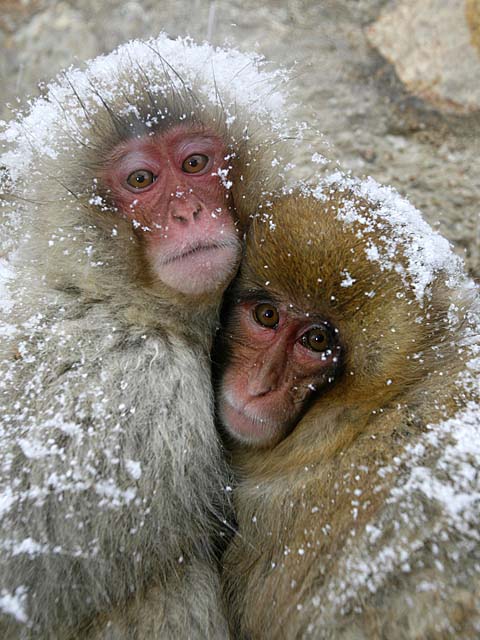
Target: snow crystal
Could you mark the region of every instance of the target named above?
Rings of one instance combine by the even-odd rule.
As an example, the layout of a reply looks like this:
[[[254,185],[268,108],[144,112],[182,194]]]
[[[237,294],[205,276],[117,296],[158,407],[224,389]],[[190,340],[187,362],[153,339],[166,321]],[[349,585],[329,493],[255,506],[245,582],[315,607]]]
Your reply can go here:
[[[0,518],[11,509],[12,505],[15,503],[18,497],[15,493],[14,495],[12,488],[7,486],[0,495]]]
[[[141,476],[142,472],[141,468],[141,464],[139,461],[131,460],[125,460],[125,466],[127,471],[133,480],[138,480]]]
[[[328,163],[328,160],[322,155],[317,152],[316,152],[311,156],[311,161],[316,164],[324,165]]]
[[[28,458],[33,459],[38,459],[46,457],[53,453],[52,449],[50,449],[38,441],[33,438],[18,438],[17,443],[22,450],[23,454]]]
[[[8,288],[8,281],[13,277],[14,273],[12,267],[6,259],[2,258],[0,261],[0,310],[6,313],[12,309],[14,303],[10,295]],[[15,326],[3,320],[0,326],[0,336],[11,336],[15,334],[17,330]]]
[[[345,269],[342,273],[343,277],[344,275],[344,279],[340,284],[340,286],[345,287],[349,287],[353,285],[356,281],[357,280],[353,279],[349,272]]]
[[[12,616],[20,622],[27,623],[28,619],[25,611],[26,591],[25,587],[19,586],[13,594],[3,590],[0,593],[0,610]]]
[[[9,311],[13,305],[13,301],[10,296],[7,288],[8,282],[14,275],[13,269],[7,260],[1,257],[0,262],[0,310],[5,311]]]
[[[113,479],[110,478],[103,480],[98,479],[94,487],[97,494],[103,498],[99,503],[100,506],[104,506],[110,508],[118,508],[124,504],[128,505],[136,497],[136,488],[130,487],[124,490],[117,486]]]
[[[13,546],[12,553],[14,555],[20,555],[25,554],[31,556],[39,555],[45,552],[46,547],[29,537],[24,539],[20,542],[16,542]]]

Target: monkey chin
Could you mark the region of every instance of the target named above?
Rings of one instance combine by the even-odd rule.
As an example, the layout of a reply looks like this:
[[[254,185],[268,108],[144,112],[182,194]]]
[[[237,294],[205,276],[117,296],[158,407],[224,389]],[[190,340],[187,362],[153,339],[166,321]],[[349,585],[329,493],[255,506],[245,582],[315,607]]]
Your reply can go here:
[[[184,294],[195,296],[214,291],[220,287],[225,288],[233,277],[236,271],[240,257],[240,244],[235,240],[223,243],[205,243],[186,248],[173,254],[165,255],[150,253],[149,257],[153,271],[162,282],[171,288]]]
[[[219,411],[220,419],[228,434],[236,441],[243,444],[258,448],[264,448],[273,446],[282,439],[284,438],[289,429],[291,422],[290,420],[277,420],[270,418],[265,418],[246,408],[236,408],[227,398],[223,398],[219,407]]]

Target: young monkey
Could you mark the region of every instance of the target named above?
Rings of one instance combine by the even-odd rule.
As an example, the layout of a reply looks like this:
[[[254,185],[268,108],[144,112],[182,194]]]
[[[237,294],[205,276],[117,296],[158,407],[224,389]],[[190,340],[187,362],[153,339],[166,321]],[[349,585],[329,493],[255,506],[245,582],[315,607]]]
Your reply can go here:
[[[239,529],[224,558],[224,591],[236,637],[249,639],[306,638],[345,640],[479,638],[480,547],[478,543],[480,415],[474,357],[479,324],[474,312],[474,292],[446,241],[428,227],[416,211],[387,187],[337,176],[316,189],[301,189],[274,202],[270,213],[256,218],[247,238],[246,255],[226,309],[226,326],[217,352],[224,358],[218,406],[240,482],[234,495]]]

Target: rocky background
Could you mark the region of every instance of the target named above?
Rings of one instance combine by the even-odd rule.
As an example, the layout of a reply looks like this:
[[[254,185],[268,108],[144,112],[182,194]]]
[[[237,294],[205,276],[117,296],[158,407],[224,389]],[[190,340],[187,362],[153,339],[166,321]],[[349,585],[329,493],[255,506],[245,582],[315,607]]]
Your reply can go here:
[[[154,36],[162,29],[173,36],[190,34],[193,38],[258,51],[276,64],[292,68],[292,91],[298,104],[298,118],[310,123],[309,137],[313,148],[358,175],[371,175],[381,182],[391,184],[423,210],[428,220],[450,238],[465,257],[471,273],[480,280],[480,0],[185,0],[0,0],[0,118],[9,119],[12,110],[28,96],[38,94],[37,82],[51,79],[61,68],[109,50],[130,38]],[[301,174],[312,151],[305,149],[303,157],[296,158]]]

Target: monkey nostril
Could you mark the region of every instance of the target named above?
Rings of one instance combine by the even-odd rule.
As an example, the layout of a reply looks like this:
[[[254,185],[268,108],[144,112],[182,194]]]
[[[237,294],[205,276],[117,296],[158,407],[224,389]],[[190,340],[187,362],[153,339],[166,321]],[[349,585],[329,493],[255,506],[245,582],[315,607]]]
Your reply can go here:
[[[175,208],[171,214],[173,219],[178,221],[182,223],[188,223],[197,220],[202,210],[201,204],[197,207],[192,209],[180,208]]]
[[[184,214],[176,212],[175,211],[172,215],[172,218],[180,222],[186,222],[188,221],[188,217]]]
[[[252,380],[248,385],[248,391],[252,397],[256,397],[257,398],[266,396],[276,389],[273,383],[262,380]]]

